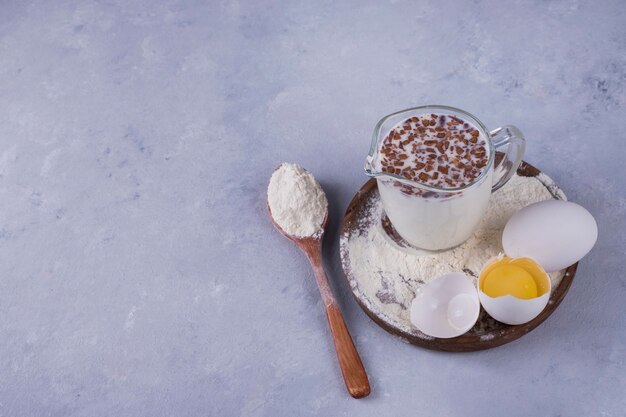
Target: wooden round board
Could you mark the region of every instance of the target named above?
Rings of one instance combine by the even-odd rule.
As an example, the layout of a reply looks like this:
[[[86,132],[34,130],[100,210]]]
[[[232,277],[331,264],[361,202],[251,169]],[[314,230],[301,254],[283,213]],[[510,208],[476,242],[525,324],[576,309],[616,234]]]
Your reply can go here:
[[[340,232],[340,249],[342,264],[347,281],[357,302],[369,317],[388,332],[401,337],[416,345],[429,349],[454,352],[464,352],[482,350],[500,346],[515,340],[528,333],[539,325],[553,313],[565,296],[573,280],[578,264],[572,265],[566,269],[560,282],[552,291],[548,305],[536,318],[529,322],[521,325],[513,326],[497,322],[488,316],[482,309],[479,321],[475,327],[464,335],[451,339],[434,338],[423,334],[414,328],[408,330],[399,323],[397,318],[384,316],[381,312],[371,307],[372,303],[368,300],[366,295],[354,285],[355,277],[350,263],[348,237],[353,233],[360,233],[359,228],[363,226],[360,221],[364,215],[364,206],[378,193],[376,179],[369,179],[357,193],[346,210]],[[539,176],[541,172],[536,168],[523,161],[517,172],[518,176],[531,177]],[[563,195],[555,185],[544,184],[556,199]],[[481,321],[489,321],[489,325],[478,326]]]

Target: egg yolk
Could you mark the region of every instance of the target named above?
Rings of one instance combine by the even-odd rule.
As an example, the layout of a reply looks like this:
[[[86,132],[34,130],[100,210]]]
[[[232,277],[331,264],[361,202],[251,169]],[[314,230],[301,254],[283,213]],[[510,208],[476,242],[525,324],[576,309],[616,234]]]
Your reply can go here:
[[[538,297],[538,291],[536,283],[532,275],[522,267],[510,264],[496,266],[488,272],[483,281],[482,289],[484,293],[493,298],[507,295],[511,295],[517,298],[524,299],[530,299]]]

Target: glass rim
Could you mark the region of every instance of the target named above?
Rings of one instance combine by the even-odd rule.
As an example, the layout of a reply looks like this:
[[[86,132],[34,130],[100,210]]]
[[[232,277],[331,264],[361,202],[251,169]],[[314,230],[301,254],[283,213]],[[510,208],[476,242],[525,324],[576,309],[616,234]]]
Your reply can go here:
[[[490,172],[494,163],[495,155],[495,150],[490,133],[482,122],[472,114],[464,110],[450,106],[433,104],[409,108],[397,111],[387,115],[380,119],[374,127],[370,149],[366,159],[365,170],[366,174],[371,178],[390,177],[404,184],[436,192],[449,192],[462,191],[472,187],[477,184],[481,183]],[[450,188],[446,188],[429,185],[421,182],[407,179],[398,175],[375,170],[373,166],[373,161],[378,151],[378,144],[381,130],[383,125],[391,118],[407,113],[412,113],[417,111],[422,113],[428,113],[428,110],[434,110],[430,113],[436,112],[437,110],[446,112],[457,113],[462,117],[468,119],[475,124],[487,141],[489,149],[489,156],[487,164],[483,169],[480,175],[469,183],[461,187]]]

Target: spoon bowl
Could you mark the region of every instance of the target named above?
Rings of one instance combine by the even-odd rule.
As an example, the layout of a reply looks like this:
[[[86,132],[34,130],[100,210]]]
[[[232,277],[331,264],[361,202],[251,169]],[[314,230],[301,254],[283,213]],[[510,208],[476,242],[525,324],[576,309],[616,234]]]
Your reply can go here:
[[[291,235],[284,231],[280,225],[276,222],[272,215],[271,209],[268,201],[266,204],[269,214],[270,219],[277,230],[280,233],[285,237],[300,247],[304,242],[309,241],[319,241],[320,245],[324,235],[328,220],[328,209],[326,212],[321,226],[321,230],[315,234],[311,236],[302,236],[302,237]]]

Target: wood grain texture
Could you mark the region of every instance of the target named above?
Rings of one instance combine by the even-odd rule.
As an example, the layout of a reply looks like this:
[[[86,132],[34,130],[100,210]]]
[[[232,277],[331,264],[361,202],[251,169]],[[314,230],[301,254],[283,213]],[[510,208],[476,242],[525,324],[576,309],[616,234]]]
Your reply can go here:
[[[388,332],[401,337],[418,346],[435,350],[454,352],[463,352],[483,350],[500,346],[518,339],[536,328],[554,312],[566,295],[574,278],[578,263],[567,268],[564,276],[558,286],[553,289],[547,306],[536,318],[527,323],[515,326],[505,325],[501,328],[490,333],[480,335],[467,333],[459,337],[446,339],[442,338],[427,338],[419,337],[392,326],[373,311],[368,308],[366,303],[358,297],[353,289],[353,295],[360,306],[371,319]],[[369,179],[357,193],[346,210],[340,232],[341,236],[357,228],[360,209],[371,193],[377,191],[377,184],[375,179]],[[345,246],[341,252],[343,269],[349,286],[353,272],[350,267],[350,262],[345,260],[349,255],[349,248]],[[517,174],[521,176],[533,177],[539,175],[540,171],[524,161],[517,170]]]
[[[346,386],[351,396],[355,398],[361,398],[370,394],[370,387],[368,377],[344,320],[337,304],[333,304],[325,309],[332,334],[338,359]]]

